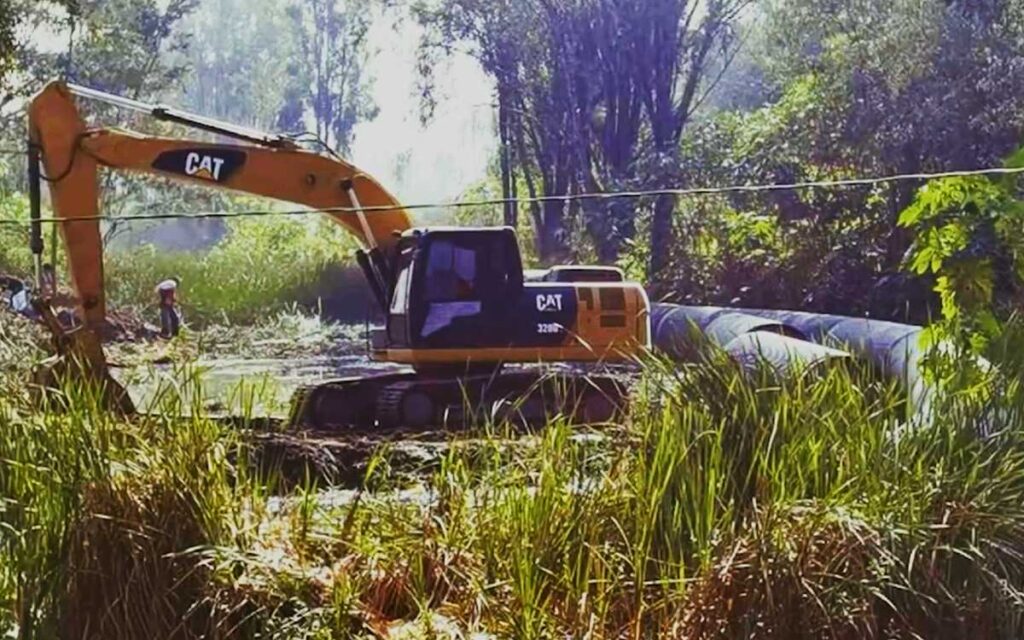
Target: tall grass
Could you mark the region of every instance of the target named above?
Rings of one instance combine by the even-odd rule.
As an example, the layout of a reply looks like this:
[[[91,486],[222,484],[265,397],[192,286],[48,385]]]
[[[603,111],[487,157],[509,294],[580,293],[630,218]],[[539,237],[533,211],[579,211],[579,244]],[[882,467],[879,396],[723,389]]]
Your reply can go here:
[[[154,417],[129,424],[114,422],[93,410],[87,397],[74,397],[72,416],[39,416],[9,407],[0,412],[4,539],[1,563],[7,614],[38,632],[91,637],[341,637],[468,637],[472,632],[519,638],[703,638],[1020,637],[1024,630],[1024,466],[1019,359],[1016,352],[992,356],[1001,370],[982,394],[977,389],[949,392],[931,424],[906,427],[902,390],[844,365],[788,380],[754,379],[717,353],[682,369],[654,359],[647,363],[631,417],[623,424],[580,433],[559,419],[510,446],[513,431],[497,424],[472,435],[473,447],[454,442],[438,467],[424,476],[419,492],[398,491],[382,452],[361,488],[339,504],[312,478],[271,510],[261,483],[232,467],[237,437],[199,418],[182,421]],[[1015,326],[1002,345],[1019,345],[1024,332]]]
[[[229,463],[237,440],[204,418],[180,419],[183,409],[164,397],[165,415],[122,422],[103,412],[95,389],[69,384],[61,391],[67,410],[57,415],[32,412],[17,397],[0,400],[0,506],[0,577],[3,627],[16,629],[19,638],[73,637],[78,638],[198,637],[209,630],[212,621],[202,608],[207,580],[189,550],[195,547],[229,543],[238,539],[248,483],[243,469]]]
[[[1019,396],[953,396],[938,422],[908,433],[897,428],[906,410],[899,389],[845,368],[773,385],[751,380],[725,360],[715,359],[677,372],[658,362],[649,363],[647,398],[631,422],[596,445],[557,420],[510,456],[501,429],[489,433],[476,449],[454,448],[429,481],[431,500],[425,508],[380,495],[349,508],[317,507],[303,517],[319,522],[319,533],[289,537],[289,545],[307,566],[332,567],[331,586],[344,589],[346,611],[356,610],[365,627],[396,619],[430,621],[439,613],[458,621],[463,633],[486,630],[500,637],[807,637],[1017,637],[1021,632],[1024,505],[1024,449],[1019,423],[1006,421],[998,438],[978,437],[978,418],[1019,402]],[[340,537],[338,523],[354,518],[358,524]],[[317,611],[332,611],[329,600],[319,599]],[[332,628],[325,612],[317,624]]]
[[[175,275],[182,279],[181,301],[187,316],[197,320],[221,320],[238,323],[251,322],[295,302],[315,302],[323,276],[332,266],[348,262],[355,247],[352,237],[330,222],[323,220],[311,221],[280,218],[234,219],[228,222],[228,236],[206,253],[162,251],[148,245],[129,251],[108,254],[106,277],[112,302],[132,306],[155,304],[154,288],[158,282]]]

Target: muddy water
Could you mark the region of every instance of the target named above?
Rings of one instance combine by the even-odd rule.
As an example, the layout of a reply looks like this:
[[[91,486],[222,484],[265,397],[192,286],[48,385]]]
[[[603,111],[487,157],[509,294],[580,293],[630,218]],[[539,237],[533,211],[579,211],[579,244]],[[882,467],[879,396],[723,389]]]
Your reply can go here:
[[[310,357],[296,360],[274,359],[251,360],[235,359],[202,359],[196,364],[205,371],[204,382],[209,397],[214,400],[224,402],[242,385],[250,385],[254,387],[266,387],[272,391],[272,397],[277,405],[286,405],[294,391],[301,386],[315,384],[332,379],[398,370],[402,368],[385,363],[374,362],[364,355],[354,356],[330,357],[326,356]],[[277,416],[277,412],[271,412],[271,415]]]
[[[268,357],[254,358],[205,355],[189,363],[155,364],[114,369],[114,375],[125,385],[141,412],[264,418],[287,418],[291,396],[297,388],[339,378],[404,370],[401,366],[374,362],[362,351],[363,342],[356,338],[329,341],[329,356],[296,342],[295,349],[299,357]],[[424,489],[421,481],[435,471],[451,446],[474,448],[482,434],[450,432],[440,429],[362,433],[334,433],[268,432],[245,421],[238,424],[245,430],[251,467],[274,477],[274,492],[283,497],[311,478],[317,479],[321,487],[332,487],[318,493],[317,501],[329,505],[351,502],[354,489],[363,483],[368,463],[378,451],[386,450],[387,466],[407,485],[398,491],[400,499],[416,504],[433,499]],[[504,445],[511,449],[526,443],[515,436]],[[289,352],[287,345],[279,345],[275,355]],[[260,346],[254,343],[252,351],[258,354]],[[491,438],[486,446],[495,446]]]
[[[260,359],[204,356],[191,363],[158,364],[114,370],[114,375],[125,385],[136,404],[143,412],[156,411],[170,398],[180,397],[187,413],[199,408],[212,415],[248,415],[281,418],[287,415],[289,401],[296,388],[337,378],[402,370],[399,366],[371,361],[366,354],[337,356],[317,355],[295,358],[264,358]]]
[[[251,439],[250,462],[274,480],[274,494],[267,506],[284,509],[301,500],[301,488],[313,481],[317,482],[316,500],[321,507],[340,507],[349,504],[360,495],[360,486],[367,489],[366,495],[427,507],[440,499],[430,480],[442,468],[442,459],[453,453],[472,468],[473,461],[490,460],[499,452],[507,465],[534,455],[541,443],[539,435],[523,433],[516,437],[496,437],[470,433],[447,433],[442,440],[425,439],[423,435],[362,436],[325,438],[311,438],[296,434],[265,434]],[[596,488],[596,480],[611,467],[610,453],[617,442],[612,434],[578,433],[569,437],[569,445],[588,456],[589,464],[565,489],[574,493],[588,493]],[[374,476],[378,488],[366,487],[366,475],[371,457],[383,455]],[[529,484],[518,488],[531,492],[537,488]]]

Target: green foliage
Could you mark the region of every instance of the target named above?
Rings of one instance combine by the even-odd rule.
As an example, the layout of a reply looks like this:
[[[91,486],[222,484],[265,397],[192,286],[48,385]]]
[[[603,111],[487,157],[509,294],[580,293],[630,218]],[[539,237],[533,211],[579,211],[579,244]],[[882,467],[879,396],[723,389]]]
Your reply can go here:
[[[916,238],[908,256],[908,268],[917,274],[932,276],[941,301],[942,323],[932,329],[932,338],[951,338],[974,353],[982,353],[987,345],[1002,329],[997,317],[1001,311],[994,294],[998,288],[1015,298],[1024,276],[1024,242],[1020,230],[1024,224],[1024,203],[1017,196],[1017,179],[1011,175],[999,181],[983,177],[955,177],[933,180],[918,190],[915,201],[900,214],[899,224],[914,230]],[[1010,161],[1010,166],[1019,166],[1022,155],[1019,151]]]
[[[201,324],[216,320],[247,322],[266,317],[297,304],[316,307],[326,273],[349,261],[357,243],[347,231],[326,219],[271,217],[263,219],[238,218],[230,221],[225,238],[211,249],[203,251],[167,251],[148,244],[130,249],[107,248],[105,256],[105,278],[109,302],[116,308],[147,309],[156,306],[155,285],[174,275],[182,278],[181,304],[190,321]],[[0,224],[0,272],[30,278],[32,274],[32,259],[29,247],[28,204],[23,196],[0,199],[0,220],[18,221],[16,225]],[[58,240],[58,273],[65,284],[63,245]],[[50,235],[44,227],[44,238],[49,246]]]
[[[708,114],[685,134],[676,180],[686,185],[777,184],[994,166],[1017,146],[1024,121],[1020,97],[1024,67],[1019,64],[1022,24],[1016,3],[857,0],[820,3],[803,0],[774,0],[760,6],[764,20],[750,30],[751,50],[745,80],[765,82],[761,107]],[[733,195],[717,212],[696,203],[681,203],[675,210],[682,244],[669,273],[677,299],[714,303],[763,304],[837,313],[927,322],[936,303],[923,279],[900,274],[902,260],[912,236],[896,223],[900,212],[912,204],[917,184],[908,181],[854,188],[809,189]],[[785,240],[782,254],[769,250],[768,277],[759,279],[755,261],[739,254],[742,270],[725,268],[725,258],[706,263],[693,241],[724,225],[729,211],[748,211],[775,218]],[[782,282],[786,285],[762,298],[763,282]],[[996,299],[1008,300],[1006,291],[995,289]],[[695,223],[690,211],[704,211]],[[687,255],[696,255],[696,264],[687,264]]]
[[[764,5],[767,38],[759,44],[765,65],[771,74],[784,81],[813,69],[829,68],[850,71],[855,69],[885,74],[898,85],[927,70],[940,42],[945,2],[934,0],[829,0],[822,2],[810,0],[771,0]]]
[[[79,9],[79,0],[6,0],[0,7],[0,105],[6,103],[9,98],[6,94],[8,76],[18,69],[15,65],[21,44],[18,40],[19,30],[24,28],[38,16],[56,8],[62,9],[67,13],[77,13]]]
[[[27,197],[0,197],[0,272],[28,275],[32,264],[29,246],[29,229],[26,223],[29,218]]]
[[[199,322],[223,319],[233,322],[251,322],[297,303],[315,306],[322,274],[330,267],[347,261],[355,248],[354,239],[341,228],[326,220],[299,221],[286,218],[236,219],[229,222],[227,238],[207,252],[194,253],[162,251],[150,245],[129,251],[108,253],[106,275],[109,299],[116,305],[147,306],[156,304],[154,287],[162,280],[175,275],[182,279],[180,301],[187,318]]]

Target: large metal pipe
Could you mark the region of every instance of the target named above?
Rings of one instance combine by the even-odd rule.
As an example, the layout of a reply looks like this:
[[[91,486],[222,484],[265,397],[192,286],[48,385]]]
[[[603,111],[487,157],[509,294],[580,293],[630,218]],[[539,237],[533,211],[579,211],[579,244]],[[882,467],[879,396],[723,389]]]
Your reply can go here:
[[[815,365],[850,354],[875,367],[882,374],[901,383],[907,390],[916,415],[926,416],[930,406],[931,388],[919,369],[925,353],[920,343],[921,327],[871,319],[802,312],[755,309],[733,309],[717,307],[691,307],[656,303],[652,310],[652,341],[655,349],[677,360],[690,361],[696,356],[697,339],[706,338],[738,359],[757,357],[770,363],[780,372],[798,363]],[[787,339],[766,338],[765,331]]]
[[[801,331],[817,343],[849,350],[858,358],[869,363],[884,375],[901,383],[907,391],[916,412],[923,416],[930,406],[931,388],[922,373],[920,366],[926,352],[921,343],[922,327],[867,318],[853,318],[841,316],[798,312],[753,309],[743,311],[752,315],[788,324]]]
[[[783,378],[796,373],[803,375],[815,372],[829,363],[850,358],[848,353],[774,332],[756,331],[737,336],[724,345],[723,349],[746,370],[752,373],[760,372],[767,364],[778,378]]]
[[[685,360],[690,359],[700,339],[709,339],[719,347],[723,347],[730,341],[740,335],[756,331],[787,333],[784,325],[777,321],[742,313],[732,309],[655,304],[651,313],[652,341],[656,349],[674,358]]]
[[[655,349],[675,360],[684,362],[692,361],[697,357],[701,340],[707,340],[722,349],[748,370],[758,369],[767,364],[778,375],[783,376],[798,370],[813,369],[826,362],[850,357],[845,352],[805,340],[805,335],[782,322],[731,309],[655,304],[652,309],[652,343]]]

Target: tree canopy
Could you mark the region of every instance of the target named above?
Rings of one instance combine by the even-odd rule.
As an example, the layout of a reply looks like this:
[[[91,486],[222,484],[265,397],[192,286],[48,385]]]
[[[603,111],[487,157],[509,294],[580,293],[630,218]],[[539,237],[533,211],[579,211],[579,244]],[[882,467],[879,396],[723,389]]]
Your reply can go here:
[[[712,0],[708,3],[684,0],[577,0],[572,2],[481,0],[449,0],[417,10],[421,22],[431,28],[423,47],[437,52],[466,41],[495,83],[501,146],[508,159],[509,172],[521,174],[530,196],[555,196],[625,188],[636,184],[665,185],[653,166],[676,159],[679,139],[717,72],[726,66],[734,46],[732,30],[745,0]],[[623,200],[605,211],[551,200],[531,209],[539,255],[545,260],[563,259],[569,252],[572,224],[580,224],[589,234],[600,260],[616,261],[624,243],[635,235],[635,206]],[[659,204],[656,222],[661,226],[671,217],[672,201],[667,198]],[[656,252],[651,260],[660,263],[665,257]],[[648,167],[641,177],[641,163]]]
[[[905,180],[851,188],[791,189],[723,196],[574,199],[573,195],[745,184],[774,184],[997,167],[1021,145],[1024,122],[1024,5],[1017,0],[386,0],[95,0],[36,2],[13,0],[0,7],[0,68],[6,103],[24,97],[46,78],[61,76],[140,99],[180,103],[197,112],[266,129],[306,134],[306,139],[349,151],[358,123],[375,117],[368,60],[387,41],[374,41],[373,24],[384,9],[410,16],[421,29],[419,71],[423,118],[437,106],[432,74],[451,56],[469,52],[493,83],[496,155],[472,194],[504,195],[509,201],[500,211],[473,209],[471,214],[519,227],[533,241],[529,255],[541,263],[588,261],[622,265],[660,297],[693,302],[781,306],[905,318],[910,307],[927,316],[940,301],[933,291],[935,274],[907,270],[919,228],[898,223],[925,181]],[[18,115],[1,110],[11,143],[21,144]],[[71,46],[38,47],[37,31],[47,30]],[[16,161],[5,160],[4,185],[11,189],[21,177]],[[144,189],[120,191],[124,202],[154,201]],[[201,196],[173,194],[184,206],[199,206]]]

